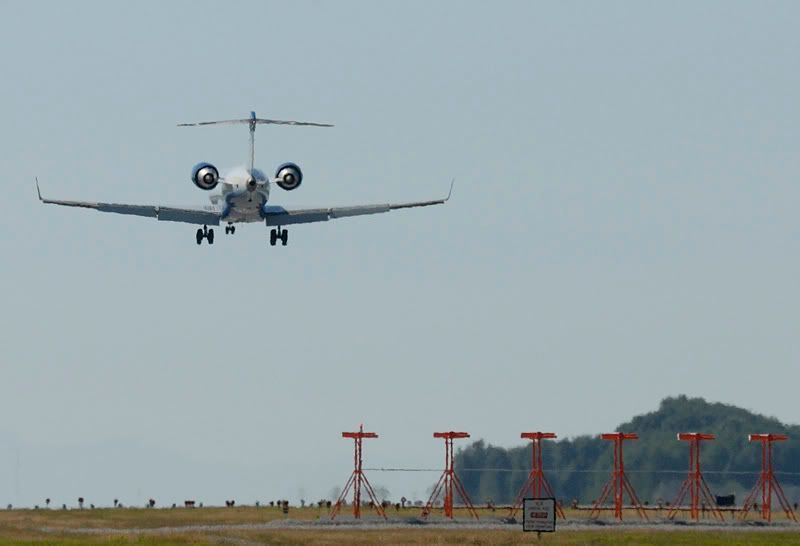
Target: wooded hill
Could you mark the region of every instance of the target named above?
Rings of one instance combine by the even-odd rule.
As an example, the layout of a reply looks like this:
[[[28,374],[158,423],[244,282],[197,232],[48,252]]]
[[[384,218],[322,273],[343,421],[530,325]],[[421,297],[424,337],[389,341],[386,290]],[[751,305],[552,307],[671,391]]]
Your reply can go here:
[[[776,473],[790,502],[800,501],[800,426],[783,424],[776,419],[756,414],[744,409],[721,403],[708,403],[703,399],[681,396],[663,399],[657,411],[634,417],[631,421],[619,425],[615,431],[639,433],[640,440],[625,442],[624,451],[626,472],[642,502],[673,501],[688,470],[688,443],[676,439],[678,432],[699,432],[716,434],[717,439],[702,443],[702,469],[713,494],[736,494],[736,502],[741,503],[759,477],[761,452],[760,445],[748,442],[747,435],[753,433],[783,433],[789,435],[789,441],[776,443],[773,457]],[[611,474],[613,455],[612,442],[604,441],[596,435],[557,440],[543,440],[543,452],[545,472],[557,498],[569,503],[575,498],[582,504],[590,503],[599,496],[603,486]],[[490,500],[498,504],[512,503],[529,472],[531,453],[530,443],[507,449],[490,445],[480,440],[456,453],[456,469],[474,503],[482,504]]]

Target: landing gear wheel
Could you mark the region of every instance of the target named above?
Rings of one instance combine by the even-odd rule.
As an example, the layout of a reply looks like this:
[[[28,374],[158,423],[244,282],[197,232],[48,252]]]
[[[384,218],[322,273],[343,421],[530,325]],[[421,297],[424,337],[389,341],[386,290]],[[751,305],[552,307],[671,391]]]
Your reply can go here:
[[[281,242],[282,246],[286,246],[288,242],[288,230],[283,229],[279,227],[276,229],[272,229],[270,232],[270,245],[274,247],[279,239]]]
[[[235,233],[235,228],[236,230],[235,226],[231,225],[230,228],[230,233],[233,234]]]
[[[214,240],[214,229],[209,229],[204,225],[202,229],[198,229],[196,233],[196,241],[199,246],[204,238],[208,241],[209,244],[213,244]]]

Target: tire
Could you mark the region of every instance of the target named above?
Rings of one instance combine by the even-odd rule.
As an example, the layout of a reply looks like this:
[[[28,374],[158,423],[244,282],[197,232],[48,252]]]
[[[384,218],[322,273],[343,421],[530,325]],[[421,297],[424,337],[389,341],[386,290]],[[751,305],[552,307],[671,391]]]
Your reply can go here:
[[[231,225],[233,226],[230,226],[230,233],[233,234],[235,233],[235,226]]]
[[[209,229],[206,237],[209,244],[213,244],[214,242],[214,231],[213,229]]]
[[[288,231],[286,230],[285,229],[282,233],[281,239],[282,243],[282,246],[286,246],[288,243]]]
[[[196,233],[196,241],[199,246],[201,244],[204,237],[204,235],[202,229],[198,229]]]
[[[272,229],[270,233],[270,245],[275,247],[277,239],[277,235],[276,230]]]

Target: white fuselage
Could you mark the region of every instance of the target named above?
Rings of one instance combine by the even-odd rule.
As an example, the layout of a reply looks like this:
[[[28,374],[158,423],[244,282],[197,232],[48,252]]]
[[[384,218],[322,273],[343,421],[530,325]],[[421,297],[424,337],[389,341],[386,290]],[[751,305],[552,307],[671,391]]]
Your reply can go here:
[[[220,185],[221,193],[210,196],[212,203],[220,206],[223,214],[222,220],[229,223],[244,222],[256,222],[261,220],[263,207],[268,202],[270,191],[270,181],[261,170],[255,168],[249,171],[245,168],[239,168],[227,174]]]

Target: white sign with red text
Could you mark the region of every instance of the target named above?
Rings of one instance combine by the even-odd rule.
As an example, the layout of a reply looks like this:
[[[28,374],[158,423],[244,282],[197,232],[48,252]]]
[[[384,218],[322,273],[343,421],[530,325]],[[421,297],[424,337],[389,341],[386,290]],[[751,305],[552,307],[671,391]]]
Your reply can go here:
[[[523,501],[523,531],[538,532],[555,532],[556,522],[555,498],[525,498]]]

